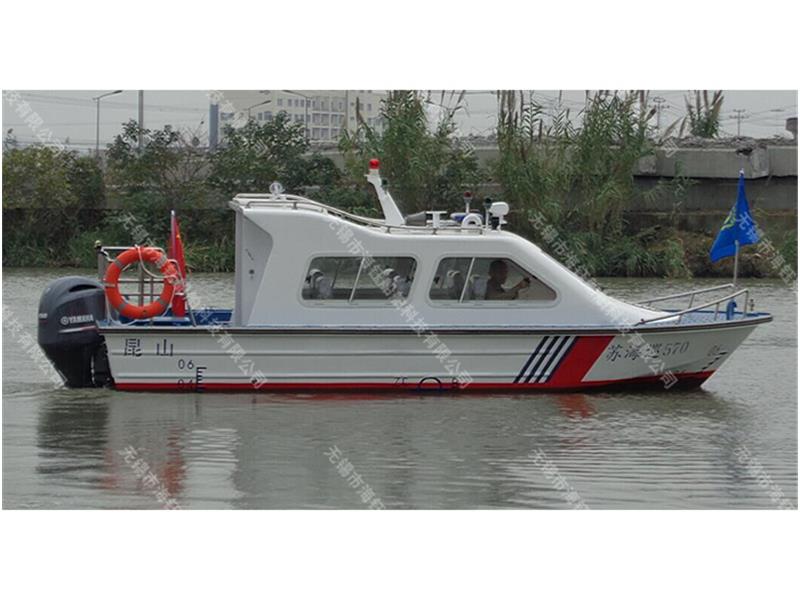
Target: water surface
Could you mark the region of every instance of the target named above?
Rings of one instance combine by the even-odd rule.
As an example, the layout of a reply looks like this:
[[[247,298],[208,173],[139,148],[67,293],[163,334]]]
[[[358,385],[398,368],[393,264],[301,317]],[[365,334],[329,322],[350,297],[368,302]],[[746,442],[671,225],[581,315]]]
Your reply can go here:
[[[3,328],[3,508],[365,508],[369,505],[402,508],[773,508],[783,499],[797,505],[797,296],[779,280],[746,281],[756,294],[756,309],[773,312],[776,321],[758,329],[712,379],[699,390],[580,394],[472,395],[152,394],[54,388],[49,373],[38,369],[20,345],[21,333]],[[47,281],[73,271],[3,269],[3,295],[6,317],[15,317],[34,338],[38,298]],[[716,280],[673,281],[613,278],[602,282],[613,295],[633,299],[721,283]],[[222,306],[232,306],[232,275],[192,275],[202,297]]]

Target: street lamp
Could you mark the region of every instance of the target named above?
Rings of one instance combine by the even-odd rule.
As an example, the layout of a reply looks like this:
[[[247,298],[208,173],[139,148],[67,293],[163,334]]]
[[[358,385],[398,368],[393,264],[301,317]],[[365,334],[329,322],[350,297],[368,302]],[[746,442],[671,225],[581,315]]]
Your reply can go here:
[[[304,128],[306,136],[306,139],[309,139],[309,120],[308,111],[309,103],[313,98],[301,93],[290,90],[282,90],[283,92],[299,96],[305,99],[304,107],[305,109],[305,119]]]
[[[254,108],[267,104],[271,102],[271,99],[267,99],[267,100],[257,103],[247,108],[248,121],[251,120],[251,110]]]
[[[106,97],[122,93],[124,90],[117,90],[115,91],[109,92],[93,98],[96,103],[96,157],[99,158],[100,132],[100,100]]]

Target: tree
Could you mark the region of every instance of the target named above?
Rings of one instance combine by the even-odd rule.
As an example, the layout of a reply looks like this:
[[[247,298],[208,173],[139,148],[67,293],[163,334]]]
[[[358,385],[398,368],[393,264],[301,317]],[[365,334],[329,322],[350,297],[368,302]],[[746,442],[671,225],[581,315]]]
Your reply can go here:
[[[40,145],[11,149],[4,153],[3,162],[3,208],[35,208],[75,210],[82,207],[96,207],[102,200],[102,186],[87,189],[81,186],[97,176],[98,170],[87,165],[85,157],[79,157],[76,153]],[[82,205],[81,200],[87,203]]]
[[[211,157],[210,185],[229,196],[239,193],[267,192],[272,182],[279,181],[287,191],[298,191],[302,186],[312,185],[331,184],[338,180],[339,173],[332,161],[317,154],[308,159],[304,158],[309,149],[309,143],[305,136],[303,124],[293,123],[285,112],[281,112],[271,121],[261,124],[252,119],[239,129],[227,125],[224,130],[224,145]]]
[[[89,157],[80,157],[78,153],[39,145],[5,151],[3,157],[3,241],[4,261],[26,265],[66,260],[64,248],[74,236],[91,228],[102,219],[101,211],[93,210],[104,205],[102,176],[95,160]]]
[[[568,110],[551,115],[521,92],[503,91],[498,94],[499,108],[498,135],[499,158],[493,166],[494,174],[503,187],[504,197],[512,203],[512,225],[539,241],[555,255],[564,258],[564,247],[569,249],[569,259],[593,273],[627,275],[686,274],[682,247],[657,227],[635,232],[625,230],[624,210],[635,198],[634,176],[639,160],[652,152],[652,143],[647,134],[649,122],[655,114],[655,109],[648,108],[647,93],[598,91],[587,99],[580,126],[572,126]]]
[[[205,182],[208,165],[206,154],[197,141],[196,136],[182,133],[167,125],[161,130],[144,129],[141,133],[143,147],[139,147],[140,130],[136,121],[131,120],[123,125],[122,133],[117,135],[108,149],[108,177],[115,193],[124,199],[142,195],[159,199],[168,206],[195,205],[205,200],[207,196]]]
[[[473,185],[478,181],[478,166],[473,152],[456,138],[454,116],[462,109],[463,93],[451,96],[452,108],[444,108],[444,102],[439,104],[444,109],[438,121],[432,128],[426,109],[427,100],[420,91],[395,90],[389,93],[381,108],[382,131],[365,123],[357,106],[358,127],[355,133],[344,132],[338,147],[345,157],[346,168],[353,183],[358,184],[362,181],[368,160],[375,157],[381,159],[381,172],[388,180],[395,197],[407,213],[434,208],[439,203],[455,208],[459,206],[465,187]]]
[[[78,205],[82,208],[104,208],[106,199],[104,177],[101,167],[93,157],[85,155],[82,156],[72,152],[67,164],[67,177],[69,186],[76,197]]]
[[[639,160],[653,150],[647,136],[647,125],[656,110],[647,108],[647,98],[643,92],[624,93],[601,91],[588,98],[579,129],[572,126],[568,109],[548,118],[543,107],[514,92],[501,92],[498,131],[499,159],[494,166],[494,171],[507,196],[519,207],[542,213],[549,221],[570,223],[573,229],[581,228],[602,236],[618,235],[622,226],[622,209],[633,196],[633,174]]]

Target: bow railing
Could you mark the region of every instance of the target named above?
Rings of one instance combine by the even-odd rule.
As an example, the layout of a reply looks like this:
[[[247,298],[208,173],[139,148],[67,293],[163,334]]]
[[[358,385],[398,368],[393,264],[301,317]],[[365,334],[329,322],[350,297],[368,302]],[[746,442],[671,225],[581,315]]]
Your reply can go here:
[[[652,318],[639,320],[638,325],[678,318],[676,322],[680,323],[685,315],[706,310],[713,306],[714,310],[713,321],[717,321],[720,314],[724,316],[726,320],[731,320],[736,317],[736,312],[728,309],[729,303],[739,297],[745,297],[740,317],[745,319],[748,315],[748,305],[750,301],[750,290],[746,288],[741,289],[730,294],[693,306],[694,301],[697,295],[719,290],[733,288],[732,283],[708,288],[654,298],[638,303],[649,308],[654,303],[686,297],[689,297],[689,308],[672,312]],[[726,307],[721,311],[720,306]]]

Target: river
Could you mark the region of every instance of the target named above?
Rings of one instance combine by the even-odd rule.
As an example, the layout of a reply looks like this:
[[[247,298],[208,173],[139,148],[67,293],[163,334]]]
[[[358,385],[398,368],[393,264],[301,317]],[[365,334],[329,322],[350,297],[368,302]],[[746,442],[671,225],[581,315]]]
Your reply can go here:
[[[774,313],[774,322],[759,328],[717,373],[698,390],[582,394],[402,395],[325,396],[308,394],[150,394],[54,387],[51,370],[39,368],[24,349],[27,332],[35,338],[37,300],[47,281],[75,271],[3,269],[3,508],[276,508],[555,508],[771,508],[797,504],[797,296],[779,280],[754,280],[742,282],[755,291],[756,309]],[[703,280],[607,279],[601,282],[612,295],[629,299],[666,294],[720,282]],[[220,306],[232,306],[232,275],[191,275],[202,298],[214,298]]]

